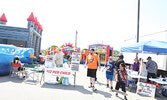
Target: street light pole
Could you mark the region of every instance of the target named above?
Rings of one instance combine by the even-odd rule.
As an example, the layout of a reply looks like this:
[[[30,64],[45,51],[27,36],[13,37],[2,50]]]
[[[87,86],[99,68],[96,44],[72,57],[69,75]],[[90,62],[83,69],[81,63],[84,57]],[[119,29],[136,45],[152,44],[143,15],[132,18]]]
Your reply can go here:
[[[77,47],[77,35],[78,33],[76,29],[76,34],[75,43],[75,47]]]
[[[76,33],[75,42],[75,47],[77,47],[77,35],[78,33],[76,29]],[[76,80],[76,73],[75,71],[74,78],[74,86],[75,88]]]
[[[137,44],[139,41],[139,24],[140,12],[140,0],[138,0],[138,12],[137,25]]]
[[[140,13],[140,0],[138,0],[138,11],[137,24],[137,44],[139,41],[139,25]],[[138,53],[136,53],[136,58],[138,58]]]

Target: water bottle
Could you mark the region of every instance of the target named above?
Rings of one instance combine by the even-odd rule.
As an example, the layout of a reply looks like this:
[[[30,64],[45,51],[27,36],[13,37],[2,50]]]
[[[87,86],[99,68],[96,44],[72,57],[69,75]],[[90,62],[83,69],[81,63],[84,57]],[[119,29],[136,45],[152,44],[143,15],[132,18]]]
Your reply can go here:
[[[160,77],[160,81],[162,77],[162,76],[161,74]]]

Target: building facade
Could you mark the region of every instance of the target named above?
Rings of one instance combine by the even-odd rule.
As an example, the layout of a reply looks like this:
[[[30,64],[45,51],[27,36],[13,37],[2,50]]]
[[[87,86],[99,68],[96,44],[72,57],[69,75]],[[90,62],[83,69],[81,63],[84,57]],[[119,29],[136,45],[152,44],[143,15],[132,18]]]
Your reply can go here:
[[[6,25],[7,21],[5,14],[3,13],[1,17],[0,18],[0,44],[5,44],[14,45],[20,47],[30,48],[34,48],[34,55],[37,56],[39,55],[41,47],[41,41],[43,29],[41,24],[38,21],[36,17],[34,17],[33,13],[28,17],[27,22],[28,20],[28,24],[27,28],[25,28],[9,26]]]

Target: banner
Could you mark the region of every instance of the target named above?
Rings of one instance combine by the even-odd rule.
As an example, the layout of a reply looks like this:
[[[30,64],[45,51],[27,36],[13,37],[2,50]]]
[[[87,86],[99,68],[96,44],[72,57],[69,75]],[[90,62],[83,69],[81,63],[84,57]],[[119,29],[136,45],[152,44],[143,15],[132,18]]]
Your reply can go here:
[[[71,70],[74,71],[79,71],[80,57],[80,53],[73,52],[72,54],[71,65]]]
[[[67,70],[62,68],[45,68],[45,75],[48,76],[53,76],[66,77],[71,77],[73,73],[72,72],[71,70]]]
[[[138,81],[137,88],[137,93],[140,94],[152,97],[155,97],[155,93],[156,87],[155,85],[145,83],[139,82]]]

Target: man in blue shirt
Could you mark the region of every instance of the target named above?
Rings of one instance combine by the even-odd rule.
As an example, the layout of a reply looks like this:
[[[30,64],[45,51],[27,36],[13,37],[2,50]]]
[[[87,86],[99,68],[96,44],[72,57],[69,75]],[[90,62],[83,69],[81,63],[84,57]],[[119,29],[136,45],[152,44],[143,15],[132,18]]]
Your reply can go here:
[[[103,73],[104,69],[106,69],[106,73],[107,85],[107,89],[109,86],[109,82],[110,80],[111,90],[113,90],[112,82],[113,78],[113,74],[115,69],[115,64],[112,59],[112,57],[109,57],[109,62],[106,62],[105,67],[102,71]]]
[[[147,58],[148,62],[146,63],[147,73],[148,71],[147,78],[147,82],[150,82],[149,78],[156,78],[156,76],[158,68],[157,63],[150,58],[152,57],[149,57]]]

